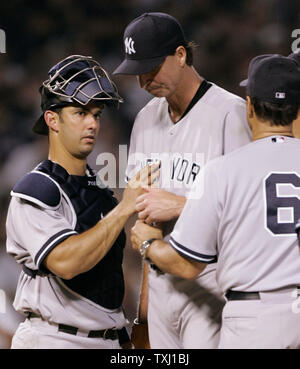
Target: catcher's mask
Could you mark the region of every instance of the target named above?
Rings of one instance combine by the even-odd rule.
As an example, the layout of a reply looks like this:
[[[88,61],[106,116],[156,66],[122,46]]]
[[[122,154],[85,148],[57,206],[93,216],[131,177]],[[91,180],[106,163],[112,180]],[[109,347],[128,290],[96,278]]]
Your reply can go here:
[[[49,77],[42,85],[39,90],[41,97],[41,106],[43,113],[33,127],[33,132],[43,135],[48,135],[48,127],[44,119],[44,112],[47,110],[54,110],[68,105],[79,104],[84,106],[92,102],[97,103],[114,104],[118,107],[123,100],[119,95],[116,86],[107,73],[101,66],[101,65],[90,56],[72,55],[61,61],[51,68],[48,73]]]

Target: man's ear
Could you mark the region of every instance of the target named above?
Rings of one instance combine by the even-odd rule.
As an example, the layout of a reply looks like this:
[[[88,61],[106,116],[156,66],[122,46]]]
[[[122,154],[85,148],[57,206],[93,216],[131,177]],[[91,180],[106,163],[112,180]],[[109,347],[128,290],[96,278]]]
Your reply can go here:
[[[254,111],[253,106],[251,102],[251,100],[249,96],[246,97],[247,111],[247,115],[249,118],[253,118],[254,114]]]
[[[296,119],[292,122],[293,132],[294,137],[298,138],[299,140],[300,138],[300,106],[299,106],[297,115]]]
[[[252,123],[254,116],[255,118],[255,113],[253,105],[249,96],[246,96],[246,105],[247,113],[246,111],[247,116],[247,120],[250,127],[251,129],[252,127]]]
[[[59,118],[58,113],[50,110],[46,110],[48,111],[45,111],[44,116],[45,121],[49,128],[50,129],[56,132],[58,132],[58,124]]]
[[[178,46],[176,50],[175,55],[177,56],[181,67],[184,67],[186,63],[186,49],[182,46]]]

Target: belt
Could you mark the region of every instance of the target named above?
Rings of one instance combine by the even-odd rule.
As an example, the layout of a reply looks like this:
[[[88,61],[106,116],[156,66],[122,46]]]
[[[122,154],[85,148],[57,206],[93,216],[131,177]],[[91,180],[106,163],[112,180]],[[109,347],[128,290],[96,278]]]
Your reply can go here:
[[[241,300],[259,300],[261,299],[260,294],[259,292],[244,292],[238,291],[228,290],[225,295],[228,301]],[[295,288],[296,288],[298,292],[298,297],[300,294],[300,286],[296,286]]]
[[[157,271],[155,272],[159,275],[166,274],[158,268],[155,264],[151,263],[149,264],[151,268],[155,271]]]
[[[236,300],[259,300],[260,298],[260,296],[258,292],[242,292],[238,291],[228,290],[225,295],[225,296],[229,301]]]
[[[97,330],[92,330],[88,332],[87,337],[92,338],[99,338],[115,340],[115,339],[119,339],[121,345],[124,342],[128,342],[129,340],[129,336],[128,336],[126,328],[125,327],[120,330],[111,329]],[[58,324],[58,331],[73,335],[77,335],[79,328],[68,325],[62,324]],[[26,315],[28,319],[33,318],[40,318],[42,317],[32,312],[30,312]]]
[[[103,330],[93,330],[89,331],[87,337],[92,338],[98,338],[109,339],[113,340],[118,339],[118,331],[116,330],[110,329],[107,329]],[[78,329],[78,328],[71,326],[63,324],[58,324],[58,331],[63,332],[68,334],[77,335]]]

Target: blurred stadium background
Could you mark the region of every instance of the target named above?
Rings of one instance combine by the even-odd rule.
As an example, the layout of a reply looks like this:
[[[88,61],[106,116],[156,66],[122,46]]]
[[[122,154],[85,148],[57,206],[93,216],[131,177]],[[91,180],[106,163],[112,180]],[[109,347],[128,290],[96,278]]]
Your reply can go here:
[[[237,84],[246,76],[249,61],[254,55],[266,53],[279,53],[287,55],[291,52],[291,45],[294,40],[291,36],[293,30],[300,27],[300,7],[299,0],[117,0],[106,1],[96,0],[43,0],[39,1],[27,0],[1,1],[0,10],[0,28],[6,32],[6,54],[0,54],[0,240],[0,290],[5,292],[6,300],[0,311],[0,348],[8,348],[13,333],[19,323],[24,318],[12,310],[12,303],[20,269],[11,257],[7,256],[5,250],[5,222],[10,190],[19,177],[30,170],[47,156],[47,138],[37,137],[31,132],[32,123],[40,114],[38,89],[42,81],[46,78],[49,67],[70,54],[90,55],[99,61],[111,73],[123,58],[123,47],[122,38],[124,29],[131,20],[145,12],[154,11],[166,12],[176,17],[181,23],[185,31],[187,39],[195,41],[199,46],[195,55],[195,67],[202,76],[243,97],[245,92]],[[150,95],[140,90],[135,77],[113,77],[125,101],[118,111],[108,110],[103,114],[100,134],[97,146],[88,163],[96,170],[100,169],[96,164],[96,157],[102,152],[111,152],[118,158],[119,144],[128,145],[131,130],[135,115],[142,106],[150,99]],[[126,293],[124,303],[128,318],[132,321],[135,315],[140,283],[140,259],[130,248],[129,242],[125,254],[124,268],[126,283]],[[119,199],[122,191],[117,188],[115,192]]]

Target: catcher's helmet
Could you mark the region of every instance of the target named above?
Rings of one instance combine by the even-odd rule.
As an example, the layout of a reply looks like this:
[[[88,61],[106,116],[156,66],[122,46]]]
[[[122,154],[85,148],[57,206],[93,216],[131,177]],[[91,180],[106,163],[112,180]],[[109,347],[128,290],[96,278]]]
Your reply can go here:
[[[73,104],[86,105],[91,102],[98,102],[109,104],[114,103],[118,106],[123,100],[118,93],[117,87],[110,78],[107,72],[103,69],[99,63],[89,56],[73,55],[61,61],[51,68],[48,73],[49,77],[42,85],[39,90],[41,97],[41,107],[43,112]],[[44,113],[33,126],[33,132],[44,135],[48,135],[48,128],[44,118]]]

